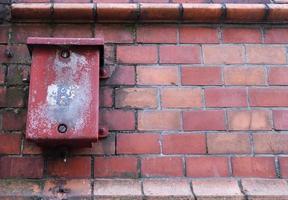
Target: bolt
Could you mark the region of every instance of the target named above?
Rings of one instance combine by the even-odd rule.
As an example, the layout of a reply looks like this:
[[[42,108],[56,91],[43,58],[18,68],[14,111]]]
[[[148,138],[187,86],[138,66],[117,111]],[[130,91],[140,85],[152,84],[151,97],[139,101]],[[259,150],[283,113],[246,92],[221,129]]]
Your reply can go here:
[[[61,53],[61,57],[64,58],[68,58],[70,56],[70,52],[67,50],[62,50]]]
[[[58,128],[58,132],[63,133],[65,133],[67,130],[68,129],[66,124],[59,124]]]

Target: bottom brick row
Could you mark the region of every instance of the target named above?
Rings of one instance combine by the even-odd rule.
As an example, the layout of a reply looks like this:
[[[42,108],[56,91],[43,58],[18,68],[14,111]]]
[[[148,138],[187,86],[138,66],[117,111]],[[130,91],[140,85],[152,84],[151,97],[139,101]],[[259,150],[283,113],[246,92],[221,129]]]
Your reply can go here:
[[[94,199],[160,199],[201,199],[205,200],[212,199],[238,200],[253,199],[265,199],[270,200],[277,199],[288,199],[288,187],[287,180],[281,179],[244,179],[240,180],[236,179],[152,179],[97,179],[93,180],[87,179],[59,180],[22,180],[2,179],[0,182],[0,199],[30,199],[34,198],[47,199],[90,199],[94,197]]]

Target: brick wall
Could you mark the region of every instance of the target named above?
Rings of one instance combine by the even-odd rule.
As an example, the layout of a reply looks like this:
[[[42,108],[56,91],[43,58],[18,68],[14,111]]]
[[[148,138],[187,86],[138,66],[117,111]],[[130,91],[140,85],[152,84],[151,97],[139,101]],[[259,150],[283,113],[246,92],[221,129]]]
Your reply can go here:
[[[288,178],[288,138],[287,134],[288,124],[287,119],[288,92],[287,63],[287,28],[283,26],[259,25],[244,25],[132,24],[37,24],[14,23],[0,25],[0,56],[1,64],[0,83],[1,130],[0,139],[0,178],[34,178],[38,179],[53,177],[78,178],[97,178],[188,177],[243,177]],[[42,149],[24,139],[28,89],[29,85],[26,81],[29,75],[30,57],[25,43],[27,36],[78,37],[105,37],[105,66],[112,68],[112,77],[101,83],[101,124],[108,125],[112,135],[88,148],[70,151],[65,163],[59,153]],[[8,50],[12,51],[13,57],[9,58],[3,53]]]

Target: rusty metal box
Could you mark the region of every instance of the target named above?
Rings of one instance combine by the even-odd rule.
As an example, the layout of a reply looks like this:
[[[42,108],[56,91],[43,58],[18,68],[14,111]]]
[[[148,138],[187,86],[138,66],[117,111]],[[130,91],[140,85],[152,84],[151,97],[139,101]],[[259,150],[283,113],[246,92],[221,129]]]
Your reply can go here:
[[[100,61],[103,57],[103,40],[95,38],[37,38],[28,38],[27,43],[32,56],[32,61],[30,77],[29,99],[26,132],[26,139],[35,141],[40,144],[52,146],[59,145],[87,146],[98,139],[99,88],[99,73]]]

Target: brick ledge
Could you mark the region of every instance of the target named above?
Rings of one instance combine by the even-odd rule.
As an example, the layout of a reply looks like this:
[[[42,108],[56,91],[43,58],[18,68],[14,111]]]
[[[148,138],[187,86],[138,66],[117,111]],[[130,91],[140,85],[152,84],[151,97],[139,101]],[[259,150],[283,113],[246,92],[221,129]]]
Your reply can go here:
[[[87,179],[58,180],[60,179],[38,180],[18,180],[14,179],[4,180],[0,180],[0,199],[10,198],[14,197],[21,198],[41,197],[43,199],[89,198],[93,197],[99,199],[140,199],[145,198],[175,199],[179,198],[192,199],[224,199],[228,200],[260,199],[288,199],[288,187],[287,180],[281,179],[226,179],[228,178],[220,179],[215,178],[213,179],[171,179],[164,178],[162,179],[97,179],[93,180]]]
[[[72,4],[64,3],[19,3],[19,4],[11,4],[12,20],[19,21],[51,21],[55,22],[71,21],[110,22],[134,22],[138,21],[143,22],[188,22],[227,23],[284,23],[288,22],[288,4],[207,4],[177,3],[173,4],[165,3],[154,4],[144,3],[125,3],[81,3],[83,4],[76,3]]]

